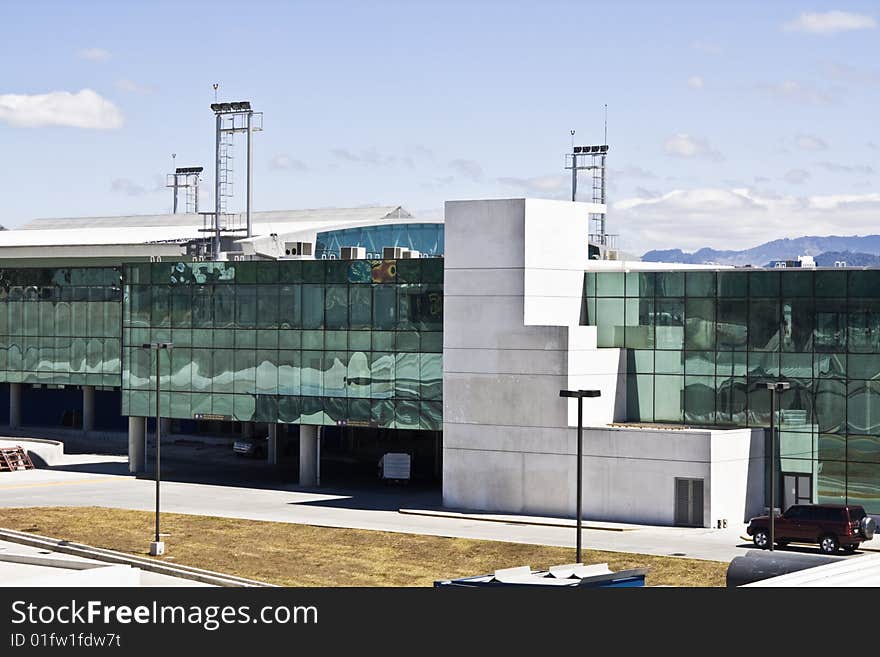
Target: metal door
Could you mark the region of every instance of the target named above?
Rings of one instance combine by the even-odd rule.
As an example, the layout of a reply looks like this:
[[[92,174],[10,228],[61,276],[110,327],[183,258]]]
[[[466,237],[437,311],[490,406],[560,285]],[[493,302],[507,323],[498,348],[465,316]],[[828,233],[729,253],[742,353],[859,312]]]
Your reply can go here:
[[[812,475],[799,473],[793,474],[783,473],[783,501],[782,510],[783,512],[795,504],[812,504]]]
[[[681,526],[704,527],[703,501],[704,497],[704,479],[695,479],[675,478],[675,524]]]

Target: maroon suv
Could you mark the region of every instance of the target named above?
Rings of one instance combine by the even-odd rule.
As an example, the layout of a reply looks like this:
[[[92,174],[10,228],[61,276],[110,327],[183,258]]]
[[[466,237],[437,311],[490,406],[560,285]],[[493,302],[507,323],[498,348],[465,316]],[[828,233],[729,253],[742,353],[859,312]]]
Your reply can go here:
[[[828,505],[795,505],[776,517],[774,525],[774,537],[776,545],[785,546],[789,543],[807,543],[818,544],[822,553],[833,554],[841,547],[848,552],[856,550],[861,542],[872,539],[875,527],[874,520],[867,515],[863,507],[855,505]],[[758,548],[765,549],[770,547],[769,516],[752,517],[746,530]]]

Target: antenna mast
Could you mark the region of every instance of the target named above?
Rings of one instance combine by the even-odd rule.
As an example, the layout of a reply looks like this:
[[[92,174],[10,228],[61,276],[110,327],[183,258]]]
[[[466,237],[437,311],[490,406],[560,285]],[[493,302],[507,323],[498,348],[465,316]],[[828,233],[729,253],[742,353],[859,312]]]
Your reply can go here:
[[[591,259],[601,259],[616,258],[616,235],[611,235],[606,232],[606,158],[609,147],[607,143],[607,103],[604,107],[604,135],[606,142],[598,145],[574,146],[575,130],[571,130],[572,144],[571,152],[566,155],[566,169],[572,171],[571,197],[573,202],[577,200],[578,171],[590,171],[592,181],[592,202],[596,207],[589,213],[588,232]]]

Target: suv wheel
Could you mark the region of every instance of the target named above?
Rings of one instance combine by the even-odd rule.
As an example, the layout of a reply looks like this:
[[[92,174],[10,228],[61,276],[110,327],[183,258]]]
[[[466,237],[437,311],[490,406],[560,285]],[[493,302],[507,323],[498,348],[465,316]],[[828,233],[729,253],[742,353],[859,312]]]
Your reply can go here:
[[[756,547],[763,549],[767,549],[770,544],[770,540],[768,531],[763,529],[758,529],[755,533],[753,537],[753,541]]]
[[[827,534],[820,538],[819,546],[821,551],[826,554],[834,554],[838,551],[839,545],[838,539],[833,534]]]

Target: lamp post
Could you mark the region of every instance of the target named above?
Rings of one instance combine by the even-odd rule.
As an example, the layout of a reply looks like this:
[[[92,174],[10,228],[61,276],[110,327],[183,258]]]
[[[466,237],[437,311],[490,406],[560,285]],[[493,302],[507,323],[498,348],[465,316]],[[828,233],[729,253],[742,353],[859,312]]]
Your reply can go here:
[[[150,556],[161,556],[165,550],[164,542],[160,540],[160,486],[161,478],[160,474],[161,438],[160,391],[160,353],[165,349],[169,354],[174,344],[163,342],[142,344],[143,349],[156,352],[156,406],[155,410],[156,454],[155,489],[155,537],[150,546]]]
[[[790,389],[791,385],[789,382],[778,381],[764,383],[770,392],[770,500],[769,523],[769,550],[774,551],[775,533],[775,508],[776,486],[775,460],[776,438],[775,416],[777,405],[777,394]]]
[[[560,397],[567,398],[577,398],[578,410],[577,455],[576,511],[576,529],[577,533],[576,542],[576,563],[582,563],[581,557],[582,547],[581,531],[582,523],[582,483],[583,475],[582,471],[583,467],[582,461],[583,453],[582,437],[583,431],[583,416],[582,412],[583,398],[593,398],[601,396],[601,390],[560,390]]]

